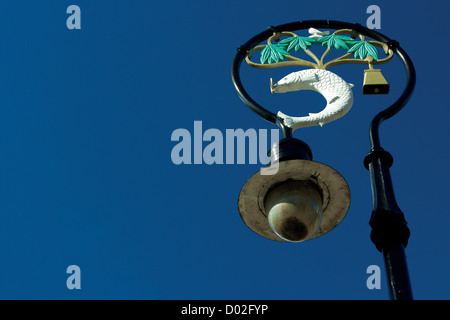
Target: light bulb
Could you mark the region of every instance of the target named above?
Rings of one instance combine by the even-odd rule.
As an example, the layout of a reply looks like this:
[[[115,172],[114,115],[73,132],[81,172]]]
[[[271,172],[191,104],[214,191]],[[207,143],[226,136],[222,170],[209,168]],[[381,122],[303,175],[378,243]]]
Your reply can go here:
[[[269,224],[272,229],[281,239],[291,242],[300,242],[309,239],[315,234],[319,227],[322,215],[322,199],[315,184],[309,181],[293,180],[288,180],[275,185],[268,193],[265,200],[265,207]]]

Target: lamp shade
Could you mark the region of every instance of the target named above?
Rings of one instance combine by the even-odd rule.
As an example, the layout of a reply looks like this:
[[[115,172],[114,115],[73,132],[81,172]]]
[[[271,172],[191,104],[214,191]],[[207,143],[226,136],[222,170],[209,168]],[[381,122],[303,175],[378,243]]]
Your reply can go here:
[[[336,170],[324,164],[312,160],[294,159],[279,162],[278,172],[273,175],[263,175],[259,172],[253,175],[245,184],[241,190],[238,201],[238,208],[242,219],[247,226],[256,233],[268,239],[279,241],[302,241],[316,238],[328,232],[338,225],[346,215],[350,205],[350,192],[347,182]],[[302,210],[309,213],[299,218]],[[269,222],[269,215],[272,216],[272,228]],[[285,224],[285,230],[281,225],[291,221],[291,225]],[[314,220],[314,216],[321,216],[318,220]],[[279,231],[275,232],[274,230],[284,230],[286,232]],[[291,239],[286,235],[290,233]],[[314,226],[318,221],[318,227]],[[296,223],[294,218],[298,218]],[[316,215],[312,214],[315,210]]]

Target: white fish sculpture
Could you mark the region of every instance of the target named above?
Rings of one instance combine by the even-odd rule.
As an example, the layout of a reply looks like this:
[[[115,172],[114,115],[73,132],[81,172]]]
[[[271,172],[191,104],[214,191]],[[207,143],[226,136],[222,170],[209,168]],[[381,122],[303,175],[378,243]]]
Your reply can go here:
[[[300,128],[318,125],[322,126],[326,123],[336,120],[346,114],[350,109],[353,103],[353,96],[351,88],[355,85],[348,83],[337,75],[329,71],[320,69],[309,69],[291,73],[283,78],[274,85],[271,78],[270,80],[271,89],[272,93],[280,93],[303,90],[313,90],[318,92],[323,95],[327,102],[326,106],[320,113],[309,113],[309,116],[297,117],[292,117],[280,112],[276,114],[284,120],[284,124],[293,130]]]

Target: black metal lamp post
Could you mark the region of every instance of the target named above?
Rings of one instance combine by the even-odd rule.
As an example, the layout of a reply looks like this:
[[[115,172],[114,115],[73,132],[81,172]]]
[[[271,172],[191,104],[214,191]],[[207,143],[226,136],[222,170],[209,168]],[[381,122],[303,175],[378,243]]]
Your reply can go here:
[[[370,173],[373,198],[373,209],[369,224],[372,228],[371,239],[379,251],[383,253],[390,289],[390,295],[392,300],[409,300],[413,299],[404,249],[407,245],[410,232],[403,214],[396,202],[389,170],[393,163],[393,157],[381,147],[379,136],[379,127],[381,122],[397,114],[408,102],[415,87],[416,77],[413,63],[397,41],[392,40],[378,32],[357,24],[338,21],[322,20],[311,20],[284,24],[276,27],[271,27],[252,38],[238,49],[232,65],[232,81],[241,100],[253,111],[262,118],[279,126],[284,137],[278,144],[277,152],[272,152],[272,160],[279,160],[281,174],[272,179],[254,176],[248,181],[242,190],[239,201],[239,209],[244,222],[254,231],[268,238],[281,241],[295,241],[296,237],[301,240],[314,238],[334,228],[344,216],[348,208],[350,197],[345,180],[333,169],[313,161],[311,151],[305,143],[292,137],[292,131],[278,115],[262,107],[247,94],[240,80],[240,65],[250,50],[280,30],[287,32],[311,28],[349,29],[383,43],[398,56],[405,66],[407,81],[403,93],[392,105],[375,116],[370,125],[370,138],[371,148],[363,163]],[[275,227],[277,220],[270,221],[271,231],[262,214],[268,215],[277,210],[279,202],[288,209],[300,201],[307,203],[321,203],[324,207],[314,210],[322,212],[322,223],[325,218],[325,225],[313,232],[309,229],[316,225],[312,222],[307,226],[290,216]],[[272,201],[271,199],[291,189],[294,195],[287,195],[287,200]],[[323,178],[321,183],[316,180],[319,175]],[[306,186],[307,181],[313,181],[312,185]],[[297,179],[293,178],[296,174],[302,177]],[[291,183],[287,188],[283,183]],[[291,181],[301,181],[296,184]]]

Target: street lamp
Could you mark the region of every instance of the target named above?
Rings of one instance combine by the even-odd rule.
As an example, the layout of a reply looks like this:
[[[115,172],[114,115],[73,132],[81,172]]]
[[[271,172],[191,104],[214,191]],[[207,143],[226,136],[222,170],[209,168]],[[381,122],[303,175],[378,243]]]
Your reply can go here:
[[[242,218],[248,227],[258,234],[271,240],[297,242],[313,239],[326,233],[340,223],[347,213],[350,203],[350,193],[348,185],[344,179],[337,171],[326,165],[312,160],[312,154],[310,148],[300,140],[291,137],[282,139],[270,148],[271,164],[278,163],[278,172],[273,175],[263,175],[259,172],[255,173],[246,183],[239,194],[238,207]]]
[[[364,165],[370,172],[373,200],[373,209],[369,224],[372,228],[370,237],[378,250],[383,253],[390,289],[391,300],[408,300],[413,299],[404,249],[407,245],[410,233],[403,214],[396,202],[389,169],[393,162],[392,156],[380,146],[379,125],[399,112],[407,103],[414,89],[416,80],[414,67],[409,57],[399,44],[378,32],[359,25],[339,21],[321,20],[311,20],[284,24],[276,27],[271,26],[239,47],[232,65],[232,81],[241,100],[260,117],[279,126],[283,134],[283,139],[273,145],[270,150],[271,164],[278,164],[278,172],[273,175],[254,174],[244,185],[239,195],[238,208],[244,223],[257,234],[272,240],[298,242],[313,239],[326,233],[338,225],[346,215],[350,202],[350,191],[344,179],[337,171],[326,165],[312,160],[312,153],[308,145],[292,136],[293,131],[302,127],[325,124],[345,115],[349,110],[353,101],[350,84],[325,69],[338,64],[347,63],[367,64],[369,68],[364,73],[363,94],[388,94],[389,85],[379,70],[372,67],[391,60],[395,53],[405,65],[407,82],[403,93],[391,106],[378,113],[371,122],[369,133],[371,148],[364,160]],[[270,68],[280,66],[304,66],[310,69],[289,74],[275,84],[271,81],[271,93],[310,89],[318,91],[327,99],[327,106],[322,112],[304,117],[291,117],[280,112],[276,114],[266,109],[251,98],[245,90],[240,79],[240,66],[244,58],[249,65],[260,68]],[[324,64],[324,58],[333,47],[348,50],[345,55]],[[327,48],[320,60],[308,48],[313,44],[321,44]],[[296,58],[289,53],[293,50],[303,51],[313,58],[314,62]],[[292,31],[309,29],[310,37],[299,36]],[[388,57],[382,59],[378,57],[375,46],[381,47]],[[261,63],[254,63],[250,57],[259,50]],[[322,32],[315,28],[338,29],[330,36],[328,31]],[[267,45],[259,45],[266,40]],[[373,39],[369,42],[366,37]]]

